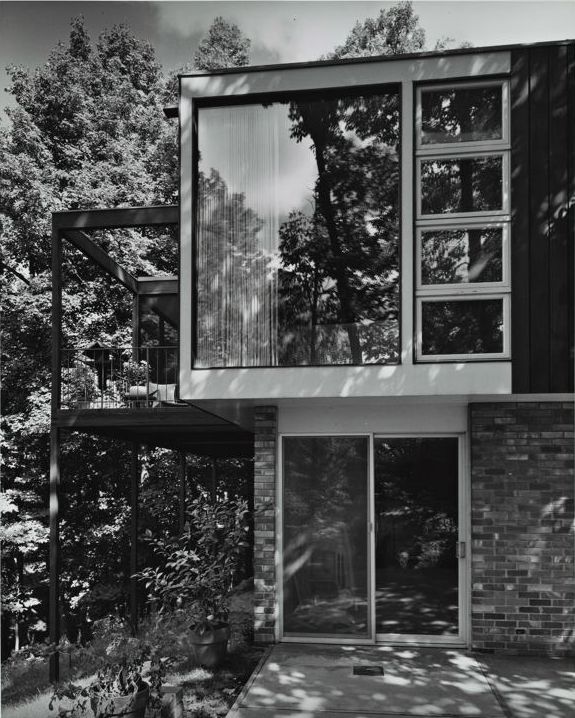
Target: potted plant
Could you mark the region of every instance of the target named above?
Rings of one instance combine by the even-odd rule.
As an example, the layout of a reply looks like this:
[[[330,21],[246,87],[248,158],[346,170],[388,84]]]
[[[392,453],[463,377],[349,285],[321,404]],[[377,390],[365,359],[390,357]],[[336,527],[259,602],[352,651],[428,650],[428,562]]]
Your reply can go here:
[[[146,360],[138,361],[131,359],[123,363],[122,370],[122,378],[123,392],[125,397],[128,402],[136,402],[148,399],[148,387],[146,386],[149,376],[149,366]]]
[[[212,667],[218,665],[225,657],[230,633],[229,622],[229,608],[232,590],[238,580],[244,553],[248,545],[247,503],[240,499],[211,500],[203,493],[187,505],[188,521],[183,532],[177,537],[155,538],[149,530],[145,536],[156,557],[157,565],[143,570],[138,576],[145,580],[150,600],[159,606],[160,611],[176,611],[186,615],[189,628],[186,643],[196,664]]]
[[[87,363],[80,361],[76,361],[74,365],[63,370],[62,375],[62,396],[63,402],[72,408],[89,408],[91,404],[98,396],[99,392],[96,375],[92,367]]]
[[[161,687],[164,670],[161,661],[154,659],[150,662],[148,681],[144,681],[143,674],[144,665],[148,652],[141,652],[138,656],[115,663],[107,663],[98,671],[95,679],[85,687],[71,683],[55,686],[49,707],[52,711],[56,703],[58,707],[58,717],[77,718],[90,715],[89,708],[95,718],[144,718],[147,706],[157,709],[161,708]]]

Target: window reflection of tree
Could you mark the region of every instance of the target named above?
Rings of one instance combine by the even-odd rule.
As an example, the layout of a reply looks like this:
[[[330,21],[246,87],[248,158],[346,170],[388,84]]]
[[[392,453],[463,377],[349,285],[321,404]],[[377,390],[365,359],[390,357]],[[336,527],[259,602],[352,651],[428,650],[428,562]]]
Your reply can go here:
[[[197,316],[198,366],[237,366],[362,363],[395,363],[399,358],[399,98],[392,92],[378,95],[290,102],[286,107],[289,116],[291,139],[299,143],[311,140],[318,176],[311,191],[312,207],[307,214],[295,206],[278,229],[278,253],[275,257],[260,247],[263,219],[246,204],[244,193],[230,193],[225,180],[216,168],[198,172],[198,291]],[[265,107],[258,121],[265,126]]]
[[[502,228],[470,228],[465,230],[442,230],[432,231],[426,230],[422,233],[421,258],[422,284],[426,285],[439,284],[453,284],[463,282],[500,282],[502,278]]]
[[[367,589],[366,519],[367,513],[367,439],[355,437],[290,437],[284,439],[284,509],[283,536],[284,626],[287,631],[330,632],[357,632],[365,629],[367,618],[366,607]]]
[[[451,565],[455,558],[454,546],[457,534],[457,439],[375,439],[375,479],[376,534],[378,562],[383,565],[409,567],[416,569],[428,568],[439,565]]]
[[[291,102],[289,110],[293,137],[298,141],[311,140],[318,172],[314,193],[315,205],[311,218],[294,211],[280,229],[280,251],[285,272],[280,283],[280,326],[283,330],[282,363],[394,363],[398,358],[399,270],[398,243],[399,168],[398,161],[399,116],[398,99],[395,94]]]

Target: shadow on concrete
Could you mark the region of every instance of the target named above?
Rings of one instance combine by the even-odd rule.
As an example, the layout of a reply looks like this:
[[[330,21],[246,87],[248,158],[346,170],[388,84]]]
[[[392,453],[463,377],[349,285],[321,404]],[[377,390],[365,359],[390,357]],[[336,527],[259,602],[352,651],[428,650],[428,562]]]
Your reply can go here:
[[[475,655],[461,650],[412,647],[281,644],[273,647],[264,664],[257,670],[229,714],[229,718],[323,718],[407,716],[490,718],[566,718],[572,715],[575,704],[575,674],[573,661],[563,660]],[[353,668],[358,665],[382,665],[384,675],[354,675]]]

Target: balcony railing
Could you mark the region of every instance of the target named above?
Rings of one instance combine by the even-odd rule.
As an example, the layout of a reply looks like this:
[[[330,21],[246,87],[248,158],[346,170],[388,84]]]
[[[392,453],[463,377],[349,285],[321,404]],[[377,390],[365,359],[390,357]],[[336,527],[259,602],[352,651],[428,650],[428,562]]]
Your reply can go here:
[[[126,347],[103,347],[95,345],[90,347],[62,349],[61,388],[60,405],[61,409],[109,409],[170,406],[177,403],[178,346]]]

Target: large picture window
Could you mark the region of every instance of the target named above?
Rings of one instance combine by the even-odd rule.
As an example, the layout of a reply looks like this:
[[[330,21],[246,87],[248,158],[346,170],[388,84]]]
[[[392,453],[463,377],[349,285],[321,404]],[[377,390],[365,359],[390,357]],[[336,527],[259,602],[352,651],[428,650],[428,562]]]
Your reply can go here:
[[[345,95],[329,92],[298,95],[246,104],[198,108],[197,127],[198,154],[195,269],[196,368],[398,363],[400,352],[399,277],[399,92],[388,87],[365,93],[347,90]]]
[[[457,86],[422,86],[417,90],[416,113],[416,273],[416,354],[419,361],[508,358],[510,354],[509,185],[509,128],[508,87],[506,81],[489,81]]]

